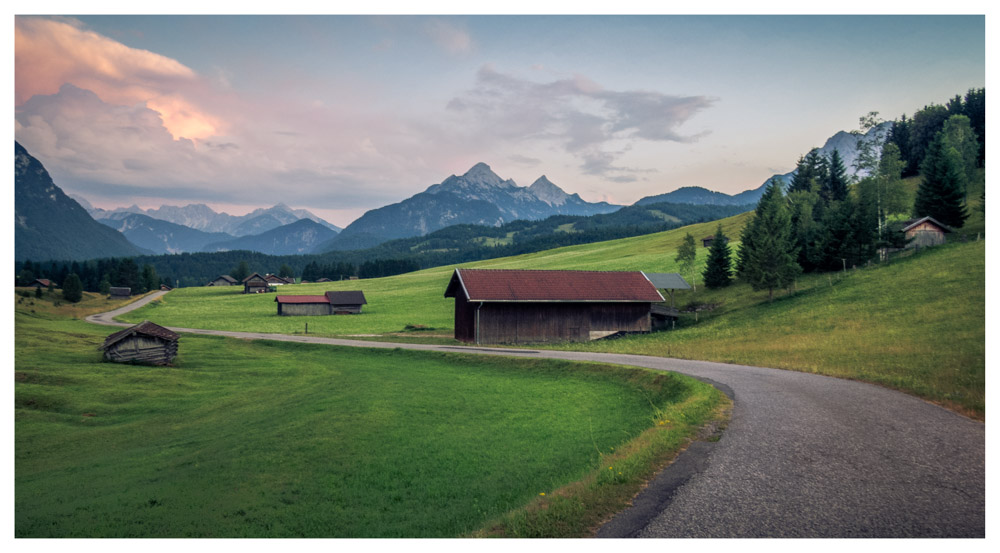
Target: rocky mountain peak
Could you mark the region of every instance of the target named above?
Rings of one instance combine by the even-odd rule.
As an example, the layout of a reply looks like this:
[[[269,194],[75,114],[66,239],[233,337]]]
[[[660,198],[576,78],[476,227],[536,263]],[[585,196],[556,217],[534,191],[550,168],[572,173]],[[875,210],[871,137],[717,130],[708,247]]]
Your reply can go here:
[[[536,196],[540,200],[554,206],[561,205],[565,203],[570,196],[566,192],[542,175],[533,183],[527,189]]]

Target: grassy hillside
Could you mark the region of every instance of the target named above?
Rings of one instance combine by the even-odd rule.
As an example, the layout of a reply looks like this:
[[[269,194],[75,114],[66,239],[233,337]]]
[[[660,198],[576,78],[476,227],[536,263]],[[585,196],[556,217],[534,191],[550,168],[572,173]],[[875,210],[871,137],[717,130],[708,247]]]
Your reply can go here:
[[[678,307],[702,310],[683,313],[678,330],[622,340],[561,346],[746,363],[855,378],[899,388],[979,417],[984,415],[985,329],[985,242],[974,242],[974,227],[983,222],[974,215],[962,233],[972,242],[953,244],[896,260],[889,265],[830,275],[806,275],[798,280],[794,297],[767,305],[765,295],[740,284],[722,291],[678,292]],[[414,340],[452,342],[453,301],[442,296],[454,265],[381,279],[282,287],[282,293],[311,294],[330,289],[363,289],[370,303],[362,315],[306,318],[277,316],[273,295],[245,296],[234,290],[208,288],[175,290],[161,302],[127,316],[135,323],[147,318],[168,325],[289,333],[302,332],[307,321],[310,333],[335,336],[376,335],[370,339],[405,340],[407,325],[435,329]],[[714,233],[716,221],[660,233],[462,265],[489,268],[504,268],[677,271],[676,249],[687,231],[699,238]],[[725,233],[736,238],[748,214],[722,220]],[[698,244],[698,261],[703,263],[708,251]]]
[[[15,313],[15,536],[30,537],[447,537],[478,532],[580,536],[607,515],[622,509],[641,485],[725,400],[715,389],[687,377],[601,365],[319,346],[184,335],[174,367],[162,368],[102,363],[97,347],[111,330],[21,305]],[[567,526],[559,515],[569,509],[576,524]]]

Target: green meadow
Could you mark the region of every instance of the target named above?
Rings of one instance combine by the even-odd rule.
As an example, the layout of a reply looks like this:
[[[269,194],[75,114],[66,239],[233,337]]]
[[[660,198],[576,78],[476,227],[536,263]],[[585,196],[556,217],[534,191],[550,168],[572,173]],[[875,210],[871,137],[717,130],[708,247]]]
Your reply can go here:
[[[19,305],[15,314],[15,537],[448,537],[464,535],[585,536],[606,516],[622,509],[641,484],[726,403],[714,388],[682,376],[603,365],[391,350],[361,349],[184,335],[174,366],[165,368],[104,363],[97,348],[112,329],[82,322],[55,310],[31,312],[33,306]]]
[[[985,417],[985,241],[975,240],[985,227],[976,189],[970,191],[970,220],[949,245],[893,258],[890,262],[836,273],[800,276],[792,293],[778,292],[776,302],[767,303],[767,292],[755,292],[742,283],[720,290],[706,290],[695,275],[696,290],[676,292],[675,303],[683,311],[676,330],[582,344],[557,344],[544,347],[635,353],[767,366],[862,380],[892,387],[944,405],[979,419]],[[329,289],[363,289],[369,302],[362,315],[323,317],[277,317],[273,294],[247,296],[234,289],[194,288],[173,291],[163,299],[124,317],[130,323],[148,319],[167,325],[246,331],[302,333],[307,322],[309,334],[404,342],[453,343],[453,300],[442,297],[455,265],[386,278],[282,287],[281,294],[317,294]],[[699,239],[714,233],[717,221],[654,234],[460,265],[483,268],[679,271],[674,258],[683,236],[689,232],[699,240],[698,263],[703,264],[707,254]],[[735,253],[740,232],[748,213],[720,221]],[[909,179],[906,185],[915,191],[919,179]]]

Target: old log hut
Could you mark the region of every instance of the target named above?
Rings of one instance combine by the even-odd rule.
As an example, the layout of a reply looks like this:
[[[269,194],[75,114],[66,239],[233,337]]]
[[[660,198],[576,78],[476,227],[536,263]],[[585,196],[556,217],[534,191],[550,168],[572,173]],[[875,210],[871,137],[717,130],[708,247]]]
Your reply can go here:
[[[285,316],[308,316],[342,314],[356,314],[361,312],[362,305],[368,304],[362,291],[329,291],[322,295],[279,295],[274,299],[277,304],[277,314]]]
[[[243,279],[242,283],[244,286],[244,294],[268,292],[270,289],[270,285],[265,277],[256,272]]]
[[[42,278],[38,278],[28,285],[30,287],[41,288],[56,287],[55,283],[47,279]]]
[[[445,292],[445,297],[455,297],[455,339],[480,344],[562,341],[587,341],[621,333],[649,332],[651,328],[650,312],[652,304],[663,302],[664,298],[642,272],[559,271],[456,269]]]
[[[99,349],[104,351],[104,360],[119,362],[132,362],[159,365],[167,365],[177,356],[179,335],[167,329],[149,321],[144,321],[140,324],[125,329],[108,336],[103,344]]]
[[[131,287],[110,287],[109,292],[111,297],[131,297]]]

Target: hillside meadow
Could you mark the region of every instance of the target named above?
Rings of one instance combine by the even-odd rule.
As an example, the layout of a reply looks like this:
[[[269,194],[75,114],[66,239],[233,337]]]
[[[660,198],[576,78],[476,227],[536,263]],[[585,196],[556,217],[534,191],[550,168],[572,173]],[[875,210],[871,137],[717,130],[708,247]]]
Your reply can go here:
[[[691,438],[705,421],[721,416],[727,399],[712,387],[687,377],[606,365],[326,346],[182,335],[180,353],[171,368],[103,363],[97,347],[112,330],[22,305],[15,312],[15,536],[20,537],[450,537],[463,535],[588,536],[603,518],[623,509],[644,482]]]
[[[768,304],[766,292],[755,292],[742,283],[718,291],[706,290],[696,276],[697,290],[676,292],[675,302],[683,311],[676,330],[582,344],[548,345],[555,348],[624,352],[755,365],[811,372],[878,383],[911,393],[978,418],[985,417],[985,241],[975,240],[985,229],[977,193],[970,188],[970,223],[946,246],[893,258],[889,263],[835,273],[803,275],[797,280],[794,293],[777,292],[777,301]],[[456,343],[453,339],[453,300],[442,297],[455,265],[386,278],[282,287],[281,294],[319,294],[326,290],[363,289],[369,302],[362,315],[325,317],[277,317],[273,294],[246,296],[238,289],[198,288],[175,290],[161,300],[124,317],[134,323],[148,318],[164,325],[291,334],[304,332],[306,323],[310,334],[377,340]],[[679,271],[674,257],[684,235],[689,232],[698,239],[698,264],[703,265],[708,251],[699,240],[714,233],[717,221],[654,234],[460,265],[478,268]],[[749,213],[720,221],[735,253],[739,233]],[[907,188],[915,191],[919,179],[907,179]]]

